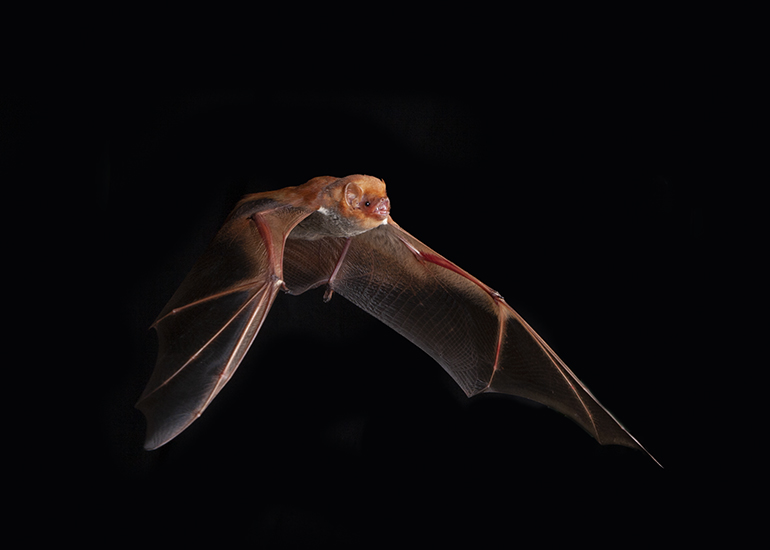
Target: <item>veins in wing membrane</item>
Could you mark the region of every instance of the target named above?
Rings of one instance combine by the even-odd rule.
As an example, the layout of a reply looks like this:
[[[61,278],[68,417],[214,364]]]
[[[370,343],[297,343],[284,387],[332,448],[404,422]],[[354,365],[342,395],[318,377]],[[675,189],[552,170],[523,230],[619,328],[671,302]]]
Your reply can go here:
[[[216,332],[181,365],[177,368],[169,375],[165,377],[163,381],[151,390],[142,396],[143,399],[151,395],[161,388],[165,386],[180,374],[184,369],[198,358],[204,350],[206,350],[255,300],[263,297],[267,289],[264,282],[250,282],[207,297],[173,309],[153,324],[154,327],[171,316],[182,312],[192,307],[203,304],[217,298],[221,298],[234,293],[254,290],[253,292]]]
[[[477,319],[473,324],[465,326],[465,330],[477,333],[470,340],[474,342],[484,341],[484,345],[467,347],[463,342],[468,342],[468,338],[462,338],[452,341],[444,339],[440,346],[429,352],[451,373],[469,396],[488,390],[495,374],[501,368],[500,364],[505,337],[505,325],[508,318],[505,301],[499,293],[445,258],[430,251],[421,250],[402,235],[397,235],[398,239],[419,263],[433,265],[440,270],[427,269],[423,273],[429,274],[434,283],[450,296],[454,305],[440,308],[450,314],[449,327],[464,326],[464,319]],[[439,276],[442,271],[464,280],[464,285],[468,285],[468,291],[460,291],[458,287],[444,280],[445,275]],[[463,314],[452,316],[451,311],[458,306],[464,310],[472,306],[481,310],[474,314],[467,311]],[[489,327],[483,328],[478,325],[479,319],[484,319],[488,315]],[[446,326],[433,319],[433,327]],[[426,343],[433,341],[434,337],[428,336]],[[482,292],[473,291],[474,287]],[[481,296],[488,296],[487,301]],[[486,313],[479,317],[481,311]],[[454,348],[453,353],[448,350]]]
[[[253,281],[213,294],[209,295],[203,298],[196,300],[184,305],[173,309],[155,321],[150,328],[155,328],[164,320],[170,316],[180,313],[187,309],[204,303],[213,300],[226,296],[233,293],[245,291],[258,286],[264,285],[264,281]]]

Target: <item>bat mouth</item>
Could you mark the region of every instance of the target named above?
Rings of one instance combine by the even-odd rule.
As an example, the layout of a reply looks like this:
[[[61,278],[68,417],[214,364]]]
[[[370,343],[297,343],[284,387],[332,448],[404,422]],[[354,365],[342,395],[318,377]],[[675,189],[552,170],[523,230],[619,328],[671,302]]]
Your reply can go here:
[[[388,198],[382,198],[378,203],[374,209],[372,210],[372,214],[377,217],[381,219],[387,218],[389,214],[389,210],[390,202]]]

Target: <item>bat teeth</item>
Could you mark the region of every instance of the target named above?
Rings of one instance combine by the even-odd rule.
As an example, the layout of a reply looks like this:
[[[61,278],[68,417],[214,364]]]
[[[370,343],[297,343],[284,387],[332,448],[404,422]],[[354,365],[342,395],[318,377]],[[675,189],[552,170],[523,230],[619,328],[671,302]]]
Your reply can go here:
[[[388,198],[382,198],[379,202],[375,209],[374,209],[373,213],[381,217],[387,217],[389,214],[390,206],[390,202]]]

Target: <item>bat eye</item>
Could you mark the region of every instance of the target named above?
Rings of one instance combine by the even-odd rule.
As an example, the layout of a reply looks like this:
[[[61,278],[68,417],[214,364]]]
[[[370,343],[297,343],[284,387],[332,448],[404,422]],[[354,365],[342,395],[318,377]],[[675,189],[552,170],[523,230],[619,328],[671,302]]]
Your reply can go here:
[[[371,205],[370,201],[366,201],[365,204],[366,207],[369,207]]]

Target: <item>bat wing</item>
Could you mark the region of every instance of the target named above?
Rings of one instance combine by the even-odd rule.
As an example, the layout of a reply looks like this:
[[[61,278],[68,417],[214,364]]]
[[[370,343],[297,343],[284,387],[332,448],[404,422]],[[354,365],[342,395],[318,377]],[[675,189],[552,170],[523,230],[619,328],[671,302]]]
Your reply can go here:
[[[285,238],[293,227],[313,211],[285,204],[262,193],[242,202],[230,216],[154,323],[159,339],[159,352],[155,369],[137,405],[146,417],[148,426],[145,448],[152,449],[159,447],[180,433],[198,417],[231,377],[256,336],[283,282],[282,261]]]
[[[544,404],[570,417],[602,444],[617,444],[646,451],[600,403],[535,331],[492,289],[431,249],[389,220],[387,224],[347,240],[341,239],[294,243],[285,266],[288,290],[297,293],[322,283],[385,323],[425,351],[439,363],[469,396],[484,392],[496,392],[521,396]],[[309,255],[326,258],[327,264],[318,272],[298,259]]]

